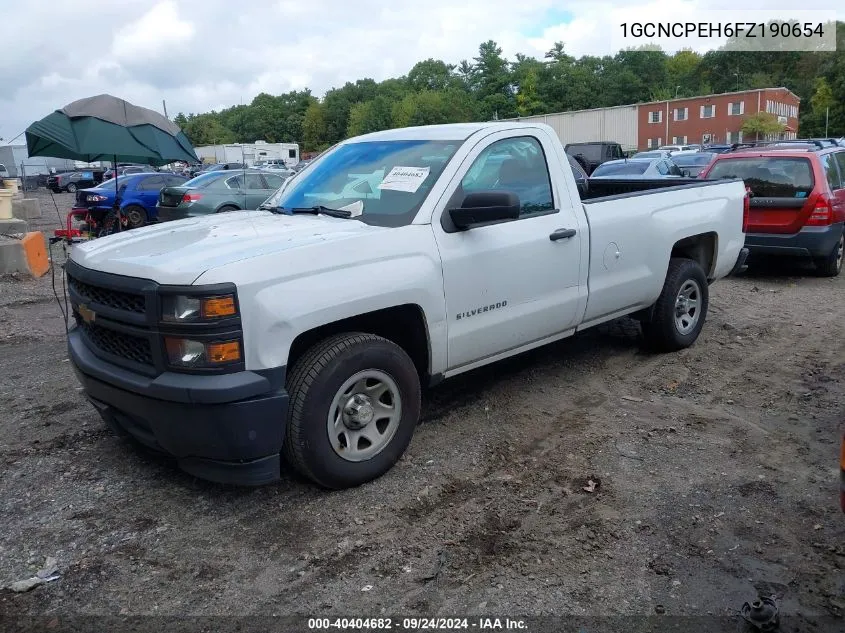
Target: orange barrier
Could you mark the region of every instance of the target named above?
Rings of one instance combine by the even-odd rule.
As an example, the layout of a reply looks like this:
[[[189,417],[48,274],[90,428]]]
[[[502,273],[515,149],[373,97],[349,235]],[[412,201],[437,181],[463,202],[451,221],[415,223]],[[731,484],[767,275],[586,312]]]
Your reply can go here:
[[[41,232],[28,232],[21,241],[25,259],[28,268],[31,274],[36,277],[42,277],[49,269],[50,265],[47,254],[44,236]]]

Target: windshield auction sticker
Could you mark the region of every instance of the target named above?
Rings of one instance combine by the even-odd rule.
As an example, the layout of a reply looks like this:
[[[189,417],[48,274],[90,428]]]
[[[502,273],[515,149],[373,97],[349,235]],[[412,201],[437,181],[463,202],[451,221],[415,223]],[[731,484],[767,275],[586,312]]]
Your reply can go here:
[[[430,167],[418,167],[394,166],[377,188],[381,190],[391,190],[412,193],[416,192],[427,177],[430,171]]]

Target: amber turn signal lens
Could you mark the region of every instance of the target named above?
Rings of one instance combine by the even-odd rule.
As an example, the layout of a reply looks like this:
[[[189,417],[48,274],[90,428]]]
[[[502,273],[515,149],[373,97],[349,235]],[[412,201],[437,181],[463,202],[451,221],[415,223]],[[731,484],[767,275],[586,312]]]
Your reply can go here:
[[[241,360],[241,351],[239,341],[227,342],[211,343],[206,346],[207,353],[207,357],[210,363],[225,363],[237,361]]]
[[[234,298],[231,294],[226,296],[214,297],[202,299],[202,303],[201,312],[202,318],[217,318],[237,315]]]

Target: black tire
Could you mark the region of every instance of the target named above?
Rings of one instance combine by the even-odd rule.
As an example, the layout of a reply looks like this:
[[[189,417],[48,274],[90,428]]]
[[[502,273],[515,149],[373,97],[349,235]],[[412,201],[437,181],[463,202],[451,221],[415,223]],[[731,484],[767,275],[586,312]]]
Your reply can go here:
[[[136,205],[130,205],[125,208],[122,211],[124,215],[128,220],[128,228],[139,228],[147,224],[148,220],[146,211],[143,207]]]
[[[77,190],[77,186],[73,183],[71,183],[67,185],[66,189],[68,193],[75,193]]]
[[[241,210],[237,207],[232,205],[227,205],[222,207],[216,212],[220,213],[231,212],[233,211],[237,211]]]
[[[653,307],[653,313],[650,321],[641,324],[646,343],[653,351],[664,352],[677,351],[691,346],[697,339],[705,322],[709,303],[709,288],[705,274],[697,262],[684,258],[671,258],[662,292]],[[679,296],[682,289],[693,288],[698,302],[693,315],[689,320],[690,329],[682,330],[677,311]]]
[[[828,256],[814,259],[817,275],[821,277],[835,277],[839,275],[842,269],[843,259],[843,249],[845,249],[845,234],[844,232],[832,251]]]
[[[287,380],[287,387],[290,397],[286,435],[283,452],[286,461],[303,476],[328,489],[340,489],[354,487],[380,477],[396,463],[407,448],[419,420],[421,391],[418,373],[411,359],[403,349],[389,340],[368,333],[344,333],[329,338],[316,344],[297,361]],[[360,371],[377,370],[389,376],[398,388],[402,411],[395,432],[380,451],[367,460],[355,462],[342,458],[331,444],[327,423],[332,403],[345,383]]]

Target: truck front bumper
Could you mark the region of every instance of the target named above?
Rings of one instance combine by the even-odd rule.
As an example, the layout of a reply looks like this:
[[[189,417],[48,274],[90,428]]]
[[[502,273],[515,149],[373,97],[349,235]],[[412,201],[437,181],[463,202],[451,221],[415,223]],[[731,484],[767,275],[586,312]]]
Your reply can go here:
[[[843,233],[843,222],[825,226],[811,226],[802,228],[799,232],[792,234],[771,234],[747,233],[744,245],[751,249],[752,254],[776,255],[806,257],[825,257],[830,255]]]
[[[284,385],[284,367],[265,375],[248,371],[213,376],[191,375],[166,372],[155,378],[146,377],[109,363],[94,355],[85,344],[79,331],[75,329],[69,333],[68,342],[70,360],[88,398],[109,426],[119,435],[128,436],[151,450],[174,458],[181,469],[199,478],[220,483],[240,485],[262,485],[278,480],[280,476],[280,453],[284,436],[289,397],[280,385]]]

